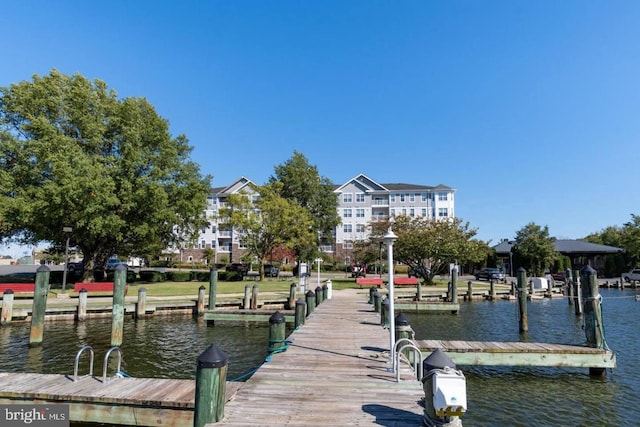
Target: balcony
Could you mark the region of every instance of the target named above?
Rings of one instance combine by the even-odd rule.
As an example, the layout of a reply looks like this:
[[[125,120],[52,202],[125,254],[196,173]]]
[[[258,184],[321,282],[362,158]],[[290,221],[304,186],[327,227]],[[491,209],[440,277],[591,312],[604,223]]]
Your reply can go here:
[[[387,199],[373,199],[372,201],[372,205],[375,206],[389,206],[389,200]]]

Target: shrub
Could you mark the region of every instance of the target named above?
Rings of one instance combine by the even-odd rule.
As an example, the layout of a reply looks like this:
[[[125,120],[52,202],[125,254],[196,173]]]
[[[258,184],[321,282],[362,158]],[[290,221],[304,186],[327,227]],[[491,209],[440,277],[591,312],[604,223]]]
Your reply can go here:
[[[159,282],[166,281],[166,274],[162,272],[151,270],[143,270],[145,271],[140,271],[140,278],[142,281],[151,282]]]
[[[179,282],[183,282],[190,281],[192,280],[191,273],[192,272],[184,271],[172,271],[166,273],[167,280]]]
[[[209,282],[210,276],[210,272],[199,271],[195,271],[193,275],[192,280],[194,280],[200,282]]]
[[[150,262],[150,266],[153,267],[161,267],[172,268],[174,265],[174,261],[170,260],[154,260]]]

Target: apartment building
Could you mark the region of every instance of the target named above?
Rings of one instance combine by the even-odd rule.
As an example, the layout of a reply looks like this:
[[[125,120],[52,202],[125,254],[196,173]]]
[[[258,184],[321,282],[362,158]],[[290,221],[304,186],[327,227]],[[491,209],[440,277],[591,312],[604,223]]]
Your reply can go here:
[[[378,183],[364,174],[360,174],[340,185],[336,185],[334,191],[338,201],[338,214],[342,221],[335,231],[335,245],[321,247],[323,252],[331,253],[346,263],[350,263],[350,254],[354,241],[366,240],[370,233],[368,226],[369,222],[399,215],[436,219],[455,218],[454,188],[443,185],[431,186],[401,183]],[[203,249],[212,248],[215,252],[215,262],[240,262],[245,249],[240,235],[217,219],[219,209],[224,208],[228,195],[242,193],[252,197],[257,196],[251,187],[252,181],[244,176],[225,187],[213,188],[207,199],[206,216],[211,222],[207,228],[202,229],[199,237],[195,243],[184,248],[170,248],[169,252],[176,261],[187,262],[201,262]]]
[[[353,242],[365,240],[369,237],[370,231],[368,226],[370,222],[400,215],[405,215],[430,219],[442,219],[455,217],[455,208],[454,189],[445,185],[429,186],[416,184],[398,183],[378,183],[364,174],[360,174],[341,185],[337,186],[334,191],[338,200],[338,214],[343,222],[336,228],[334,252],[339,259],[345,259],[345,263],[349,263],[350,252],[353,247]]]

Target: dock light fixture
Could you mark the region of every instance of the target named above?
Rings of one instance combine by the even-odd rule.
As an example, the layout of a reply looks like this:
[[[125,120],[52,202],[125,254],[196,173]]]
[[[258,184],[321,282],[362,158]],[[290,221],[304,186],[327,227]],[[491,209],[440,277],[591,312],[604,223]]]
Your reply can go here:
[[[387,247],[388,263],[388,287],[389,309],[389,323],[390,341],[389,360],[392,372],[394,369],[394,362],[393,364],[394,356],[393,351],[395,344],[395,323],[394,300],[394,272],[393,249],[393,245],[397,239],[397,237],[392,230],[390,226],[387,232],[387,234],[382,238]]]

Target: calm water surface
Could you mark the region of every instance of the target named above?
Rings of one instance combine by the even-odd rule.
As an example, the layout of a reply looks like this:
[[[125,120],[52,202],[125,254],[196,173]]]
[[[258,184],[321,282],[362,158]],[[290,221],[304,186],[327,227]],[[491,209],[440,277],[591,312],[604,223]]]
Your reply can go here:
[[[607,345],[616,352],[618,366],[603,379],[590,379],[587,369],[561,368],[461,367],[467,377],[468,411],[463,418],[464,426],[640,426],[640,341],[637,334],[640,329],[640,302],[635,302],[635,290],[603,290],[603,310]],[[123,369],[132,376],[195,379],[196,359],[208,345],[215,344],[229,355],[229,380],[237,377],[262,363],[266,354],[268,331],[267,324],[205,326],[204,322],[182,317],[156,318],[140,321],[126,320],[125,325],[123,350]],[[522,340],[571,344],[584,344],[585,338],[581,322],[565,299],[547,299],[529,303],[529,334],[523,337],[518,333],[517,303],[506,301],[462,303],[460,315],[408,315],[417,339],[439,339],[515,341]],[[47,322],[43,346],[28,349],[29,325],[19,325],[0,328],[0,371],[72,374],[75,354],[82,345],[92,345],[97,353],[93,371],[99,376],[102,372],[102,358],[109,347],[111,324],[106,320],[88,320],[84,323],[64,322]]]

